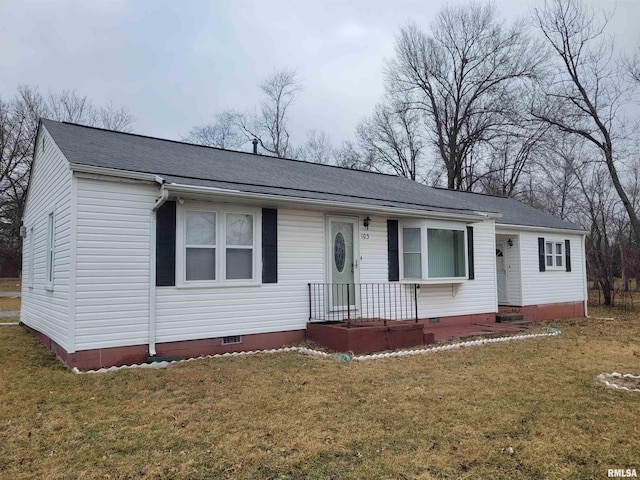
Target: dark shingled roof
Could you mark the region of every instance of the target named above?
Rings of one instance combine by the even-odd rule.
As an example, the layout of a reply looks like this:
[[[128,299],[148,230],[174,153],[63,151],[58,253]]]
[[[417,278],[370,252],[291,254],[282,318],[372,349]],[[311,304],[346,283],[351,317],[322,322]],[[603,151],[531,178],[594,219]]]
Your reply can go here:
[[[42,123],[70,163],[158,175],[170,183],[230,189],[239,191],[367,205],[474,215],[475,212],[499,213],[503,215],[496,223],[580,230],[576,226],[512,199],[428,187],[401,177],[360,171],[202,146],[42,119]]]

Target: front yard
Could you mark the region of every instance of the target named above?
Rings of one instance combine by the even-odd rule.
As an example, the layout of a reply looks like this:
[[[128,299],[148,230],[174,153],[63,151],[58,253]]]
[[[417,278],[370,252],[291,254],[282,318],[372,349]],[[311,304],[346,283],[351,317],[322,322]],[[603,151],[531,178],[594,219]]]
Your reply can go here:
[[[164,370],[125,370],[107,374],[73,374],[64,369],[51,355],[19,327],[0,328],[0,434],[0,478],[115,478],[346,479],[400,479],[461,478],[525,479],[607,478],[607,468],[640,468],[640,393],[617,391],[603,387],[594,380],[602,372],[640,373],[640,319],[634,315],[619,320],[577,320],[553,323],[562,330],[562,335],[403,358],[345,363],[293,354],[283,354],[204,360],[179,364]],[[611,312],[592,312],[593,316],[612,316]]]

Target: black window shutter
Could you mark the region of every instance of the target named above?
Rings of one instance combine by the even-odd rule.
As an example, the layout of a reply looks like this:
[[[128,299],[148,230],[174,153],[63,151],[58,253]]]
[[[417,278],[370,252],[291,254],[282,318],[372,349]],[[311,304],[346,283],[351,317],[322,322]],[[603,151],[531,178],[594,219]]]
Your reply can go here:
[[[539,271],[543,273],[546,269],[545,252],[545,241],[543,237],[539,237],[538,240],[539,265]]]
[[[398,224],[398,220],[387,220],[388,251],[388,281],[399,281],[399,267]]]
[[[176,229],[176,201],[167,201],[156,211],[156,286],[175,286]]]
[[[277,283],[277,209],[262,208],[262,283]]]
[[[467,239],[468,261],[468,270],[469,268],[468,277],[469,280],[475,279],[474,260],[474,232],[473,227],[467,225]]]
[[[565,240],[565,260],[566,270],[567,272],[571,272],[571,261],[570,244],[570,240],[566,239],[568,240]]]

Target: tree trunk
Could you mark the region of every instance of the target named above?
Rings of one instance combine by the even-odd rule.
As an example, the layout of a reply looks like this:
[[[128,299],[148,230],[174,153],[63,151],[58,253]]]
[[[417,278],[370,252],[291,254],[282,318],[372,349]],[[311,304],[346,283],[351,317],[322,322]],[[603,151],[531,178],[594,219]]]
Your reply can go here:
[[[607,279],[600,279],[600,285],[602,289],[604,300],[603,305],[609,307],[613,306],[612,290],[611,286],[611,282]]]

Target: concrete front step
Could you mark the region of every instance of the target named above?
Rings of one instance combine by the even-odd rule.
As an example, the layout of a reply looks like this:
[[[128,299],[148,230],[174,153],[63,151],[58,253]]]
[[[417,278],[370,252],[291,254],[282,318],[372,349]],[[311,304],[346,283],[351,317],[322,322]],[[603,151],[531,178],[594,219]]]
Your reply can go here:
[[[427,334],[433,335],[433,339],[437,342],[460,338],[475,337],[491,335],[510,334],[517,333],[528,330],[528,325],[504,324],[494,323],[486,324],[478,323],[464,326],[448,325],[424,325],[425,338]],[[425,344],[430,343],[425,341]]]

